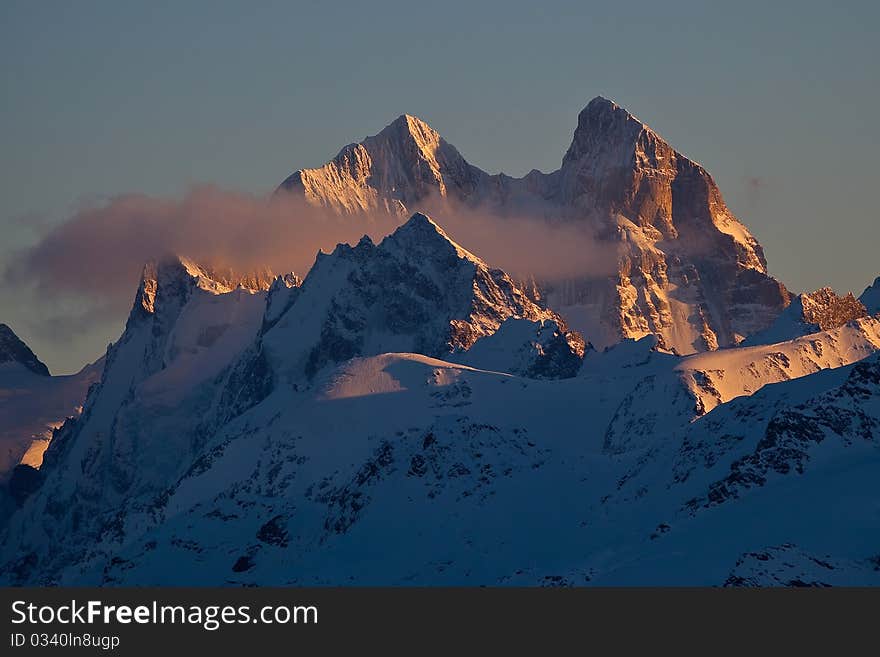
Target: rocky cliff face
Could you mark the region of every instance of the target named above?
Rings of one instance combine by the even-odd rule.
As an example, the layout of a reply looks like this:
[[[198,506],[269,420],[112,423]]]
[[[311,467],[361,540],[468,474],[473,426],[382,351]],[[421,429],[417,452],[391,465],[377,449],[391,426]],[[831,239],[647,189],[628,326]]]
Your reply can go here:
[[[824,287],[810,294],[803,294],[799,296],[804,321],[808,324],[815,325],[821,330],[828,330],[839,327],[848,322],[867,316],[867,311],[864,305],[854,297],[851,292],[839,297],[830,287]]]
[[[536,170],[521,178],[488,174],[469,163],[423,121],[405,115],[377,135],[347,147],[325,167],[297,171],[282,184],[282,189],[302,195],[311,202],[344,213],[415,210],[438,199],[454,206],[460,204],[501,215],[531,216],[536,221],[573,221],[605,248],[619,255],[616,275],[540,281],[549,305],[561,312],[570,325],[600,348],[624,339],[656,334],[665,346],[684,354],[732,345],[770,325],[791,300],[784,286],[768,275],[763,250],[747,228],[731,214],[711,176],[702,167],[677,152],[644,123],[608,99],[596,98],[580,113],[573,139],[559,170],[546,175]]]

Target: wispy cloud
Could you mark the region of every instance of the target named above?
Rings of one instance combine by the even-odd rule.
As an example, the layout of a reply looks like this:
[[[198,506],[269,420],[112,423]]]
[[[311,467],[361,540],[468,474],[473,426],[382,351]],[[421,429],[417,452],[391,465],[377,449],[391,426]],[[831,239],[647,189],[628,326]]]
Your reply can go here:
[[[206,264],[243,271],[267,267],[276,272],[294,271],[304,276],[310,268],[319,249],[329,251],[339,242],[355,243],[365,233],[377,241],[407,219],[382,213],[342,216],[307,204],[302,198],[283,194],[261,197],[201,185],[177,200],[132,194],[82,208],[65,221],[49,229],[32,245],[14,254],[4,274],[3,285],[15,287],[17,296],[28,292],[30,300],[25,319],[37,338],[58,345],[75,342],[91,331],[106,331],[109,325],[117,326],[129,309],[144,262],[168,253],[177,253]],[[603,274],[614,269],[616,250],[597,242],[582,224],[554,225],[528,217],[500,217],[491,213],[432,200],[410,209],[428,212],[457,242],[489,263],[519,277],[534,276],[540,280]]]

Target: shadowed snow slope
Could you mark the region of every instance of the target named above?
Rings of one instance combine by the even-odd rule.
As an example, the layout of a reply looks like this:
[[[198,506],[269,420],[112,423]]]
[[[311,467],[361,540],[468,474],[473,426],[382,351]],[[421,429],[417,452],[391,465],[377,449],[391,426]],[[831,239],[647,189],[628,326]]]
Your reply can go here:
[[[651,349],[650,343],[590,356],[591,370],[575,378],[547,382],[475,369],[416,354],[388,354],[352,360],[319,373],[311,387],[299,391],[281,383],[258,404],[217,431],[177,468],[152,469],[155,487],[129,490],[127,497],[86,503],[61,497],[63,478],[77,476],[60,466],[13,518],[2,549],[4,581],[124,584],[749,584],[755,576],[747,555],[784,544],[833,566],[817,583],[871,582],[880,531],[870,515],[878,457],[877,359],[764,388],[758,394],[723,405],[701,418],[658,426],[653,446],[617,455],[606,454],[604,433],[623,397],[646,378],[674,367],[681,359]],[[100,519],[69,525],[67,503]],[[794,579],[781,561],[766,576]],[[143,457],[131,452],[120,459],[142,465]]]
[[[43,454],[52,437],[53,430],[60,427],[67,418],[78,415],[85,400],[88,388],[100,378],[103,359],[76,374],[64,376],[45,376],[37,374],[16,363],[5,363],[0,366],[0,481],[4,480],[19,462],[38,469],[42,462]]]

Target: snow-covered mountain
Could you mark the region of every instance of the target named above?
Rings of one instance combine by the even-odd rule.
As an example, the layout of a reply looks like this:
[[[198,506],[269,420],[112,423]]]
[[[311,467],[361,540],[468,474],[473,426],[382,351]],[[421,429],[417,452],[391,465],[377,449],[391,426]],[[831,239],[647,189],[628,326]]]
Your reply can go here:
[[[786,342],[680,357],[654,337],[625,341],[605,351],[592,350],[551,310],[537,303],[508,277],[459,246],[427,216],[417,214],[378,245],[367,240],[320,255],[304,280],[288,274],[250,288],[213,279],[208,269],[180,257],[146,267],[123,337],[109,348],[101,381],[90,392],[82,415],[63,424],[46,452],[39,482],[10,519],[0,539],[0,579],[6,583],[127,584],[709,584],[873,583],[880,542],[874,491],[878,461],[880,321],[870,317]]]
[[[492,268],[456,244],[429,218],[417,214],[377,246],[365,238],[355,247],[340,245],[332,254],[321,254],[304,282],[292,275],[278,277],[265,292],[213,278],[209,270],[181,257],[146,266],[123,336],[108,351],[103,376],[89,397],[83,415],[61,427],[45,456],[47,481],[30,503],[41,509],[32,530],[57,537],[73,531],[82,532],[86,544],[106,532],[110,509],[125,505],[128,520],[143,523],[170,486],[191,469],[216,432],[277,391],[314,391],[330,370],[357,355],[371,356],[395,349],[442,355],[459,355],[475,343],[492,336],[504,324],[515,340],[502,339],[495,344],[510,353],[511,369],[522,368],[542,378],[572,377],[579,367],[586,345],[555,313],[537,305],[503,272]],[[62,557],[50,557],[57,566]]]
[[[346,147],[324,167],[296,171],[279,188],[300,195],[312,203],[346,214],[381,211],[399,214],[433,205],[439,197],[453,213],[460,204],[505,216],[532,217],[537,221],[572,221],[619,259],[616,275],[542,281],[549,305],[562,314],[571,326],[600,348],[621,340],[656,334],[666,346],[684,354],[737,344],[742,338],[767,328],[788,304],[791,297],[783,285],[768,275],[762,248],[747,228],[732,215],[708,172],[673,149],[653,130],[614,102],[598,97],[580,113],[573,139],[558,171],[547,174],[534,170],[522,178],[489,174],[472,165],[423,121],[404,114],[375,136]]]
[[[376,244],[368,237],[318,255],[306,277],[261,270],[246,275],[174,255],[146,264],[124,331],[99,362],[73,377],[50,377],[44,364],[4,325],[0,325],[0,435],[10,481],[0,500],[0,584],[162,584],[301,585],[380,584],[813,586],[880,583],[880,507],[875,487],[880,459],[880,278],[857,299],[825,288],[795,297],[768,273],[762,249],[750,231],[731,214],[710,175],[628,111],[597,97],[580,113],[571,144],[557,171],[514,178],[477,169],[421,120],[404,114],[377,135],[345,147],[328,165],[291,174],[280,188],[356,223],[370,213],[390,213],[402,225]],[[420,210],[428,208],[474,221],[546,223],[573,229],[618,259],[614,274],[515,279],[469,251]],[[568,271],[591,271],[587,251]]]
[[[562,346],[578,363],[584,352],[584,342],[578,335],[567,330],[564,322],[557,314],[536,304],[507,274],[488,265],[450,239],[429,217],[418,213],[376,246],[366,236],[354,247],[340,245],[330,254],[320,254],[299,290],[295,303],[263,337],[262,343],[275,369],[291,380],[311,379],[321,368],[357,356],[396,352],[410,352],[440,357],[468,350],[475,343],[495,333],[506,319],[529,321],[526,331],[536,335],[544,328],[532,322],[552,322]],[[536,348],[532,360],[545,359],[543,351]]]

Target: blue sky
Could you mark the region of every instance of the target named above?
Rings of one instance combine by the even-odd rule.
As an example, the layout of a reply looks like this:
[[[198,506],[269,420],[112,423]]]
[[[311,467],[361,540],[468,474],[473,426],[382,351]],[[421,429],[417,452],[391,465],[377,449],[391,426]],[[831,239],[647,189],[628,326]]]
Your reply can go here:
[[[269,191],[293,169],[324,163],[343,145],[374,133],[404,111],[422,117],[477,166],[514,175],[557,168],[569,143],[578,111],[596,94],[612,98],[651,125],[678,149],[710,169],[732,209],[764,244],[772,272],[795,291],[826,285],[859,291],[880,272],[880,228],[876,202],[880,52],[875,33],[880,12],[874,3],[804,3],[610,2],[334,2],[5,2],[0,7],[0,75],[4,91],[0,112],[0,264],[47,225],[61,220],[83,205],[124,192],[176,196],[198,182],[252,192]],[[14,325],[23,311],[13,293],[0,289],[0,320]],[[36,337],[34,348],[68,369],[73,365]]]

